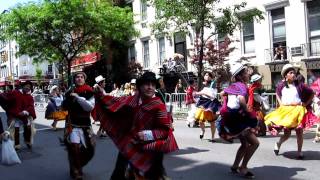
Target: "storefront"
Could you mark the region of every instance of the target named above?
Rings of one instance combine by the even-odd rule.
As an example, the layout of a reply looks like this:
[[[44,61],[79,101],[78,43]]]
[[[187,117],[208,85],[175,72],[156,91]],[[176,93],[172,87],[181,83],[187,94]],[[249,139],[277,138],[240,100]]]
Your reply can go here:
[[[320,77],[320,58],[315,58],[317,59],[305,59],[301,61],[304,61],[306,66],[307,72],[307,83],[309,84],[313,83],[316,79]]]
[[[95,53],[90,53],[82,56],[73,60],[71,63],[71,72],[83,71],[85,67],[89,66],[93,64],[99,60],[101,59],[101,54],[97,52],[93,52]]]
[[[283,61],[281,62],[273,63],[269,63],[268,65],[270,69],[271,75],[271,83],[272,89],[275,89],[277,84],[282,80],[281,71],[284,65],[288,63],[287,61]]]

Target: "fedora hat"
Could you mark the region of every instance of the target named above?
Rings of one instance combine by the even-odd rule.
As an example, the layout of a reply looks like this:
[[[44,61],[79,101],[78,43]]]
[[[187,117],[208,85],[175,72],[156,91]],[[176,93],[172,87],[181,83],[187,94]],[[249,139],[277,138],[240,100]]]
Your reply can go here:
[[[281,72],[281,76],[284,77],[285,77],[286,74],[291,70],[295,70],[298,68],[296,67],[291,64],[285,64],[282,69]]]
[[[251,76],[250,81],[252,83],[261,79],[262,77],[262,76],[258,74],[255,74]]]
[[[95,79],[96,83],[100,83],[100,82],[105,80],[105,78],[101,75],[97,76]]]
[[[50,89],[49,93],[51,94],[54,90],[58,88],[58,86],[57,85],[53,85]]]
[[[130,81],[131,84],[136,84],[136,79],[131,79],[131,83]]]
[[[230,71],[233,79],[236,75],[238,75],[244,68],[245,70],[246,66],[240,63],[235,63],[237,64],[232,65]]]
[[[78,74],[82,74],[83,75],[85,80],[87,79],[87,75],[83,72],[81,71],[77,71],[79,72],[75,72],[73,76],[74,80],[75,78]]]
[[[155,85],[158,86],[158,79],[157,81],[155,73],[149,71],[145,72],[136,82],[138,88],[139,87],[144,84],[150,82],[157,84]]]

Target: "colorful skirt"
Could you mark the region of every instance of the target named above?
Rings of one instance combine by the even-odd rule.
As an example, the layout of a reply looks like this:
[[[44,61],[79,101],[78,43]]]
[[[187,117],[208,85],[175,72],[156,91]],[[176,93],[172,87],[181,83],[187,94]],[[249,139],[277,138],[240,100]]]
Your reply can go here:
[[[197,109],[195,113],[195,119],[199,122],[211,122],[215,120],[216,118],[215,112],[214,114],[212,111],[205,110],[204,108],[197,108]]]
[[[314,125],[320,122],[320,120],[315,114],[310,111],[312,110],[307,110],[307,112],[303,118],[302,122],[298,125],[298,128],[308,129],[312,127]]]
[[[256,113],[252,112],[244,112],[238,109],[233,109],[227,108],[227,111],[221,114],[221,118],[220,131],[221,133],[218,134],[227,134],[230,136],[237,136],[245,130],[257,127],[258,123],[256,116]]]
[[[196,106],[196,107],[201,108],[206,110],[204,111],[212,111],[214,113],[220,110],[221,106],[221,103],[216,99],[212,100],[207,98],[201,97],[200,98],[197,103]]]
[[[284,128],[293,129],[298,127],[302,122],[306,113],[307,113],[307,109],[305,107],[301,106],[281,106],[274,111],[268,114],[264,117],[265,121],[265,123],[270,129],[270,127],[279,128]]]

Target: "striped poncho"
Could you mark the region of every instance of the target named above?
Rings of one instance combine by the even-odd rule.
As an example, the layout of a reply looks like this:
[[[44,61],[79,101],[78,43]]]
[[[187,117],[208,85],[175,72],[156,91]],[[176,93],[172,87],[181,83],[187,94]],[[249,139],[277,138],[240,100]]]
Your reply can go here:
[[[133,166],[143,172],[147,172],[151,166],[153,162],[155,154],[154,152],[161,152],[166,153],[174,151],[178,149],[178,147],[172,132],[170,118],[169,120],[165,106],[158,97],[151,98],[140,103],[139,102],[140,99],[138,95],[135,96],[119,97],[106,96],[99,98],[95,108],[96,115],[96,119],[101,122],[102,127],[104,128],[119,150],[129,161]],[[137,133],[143,130],[151,130],[155,140],[153,141],[145,142],[137,141]]]

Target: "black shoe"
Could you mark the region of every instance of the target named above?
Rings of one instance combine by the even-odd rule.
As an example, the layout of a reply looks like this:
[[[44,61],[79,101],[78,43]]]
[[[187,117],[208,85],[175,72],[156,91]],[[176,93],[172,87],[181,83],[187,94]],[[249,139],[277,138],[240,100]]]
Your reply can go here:
[[[249,171],[248,170],[245,174],[241,174],[242,177],[245,178],[250,179],[254,179],[255,177],[253,173]]]
[[[275,155],[279,156],[277,155],[279,155],[279,150],[280,148],[277,142],[276,142],[274,147],[274,151]]]
[[[211,140],[207,140],[212,143],[218,142],[217,141],[213,139],[209,139]]]
[[[204,135],[200,135],[200,139],[203,139]]]
[[[190,124],[188,124],[186,125],[190,128],[191,127]]]
[[[30,144],[26,144],[28,149],[32,149],[32,145]]]
[[[239,172],[238,168],[230,167],[230,171],[231,169],[230,173],[234,174],[238,174]]]

